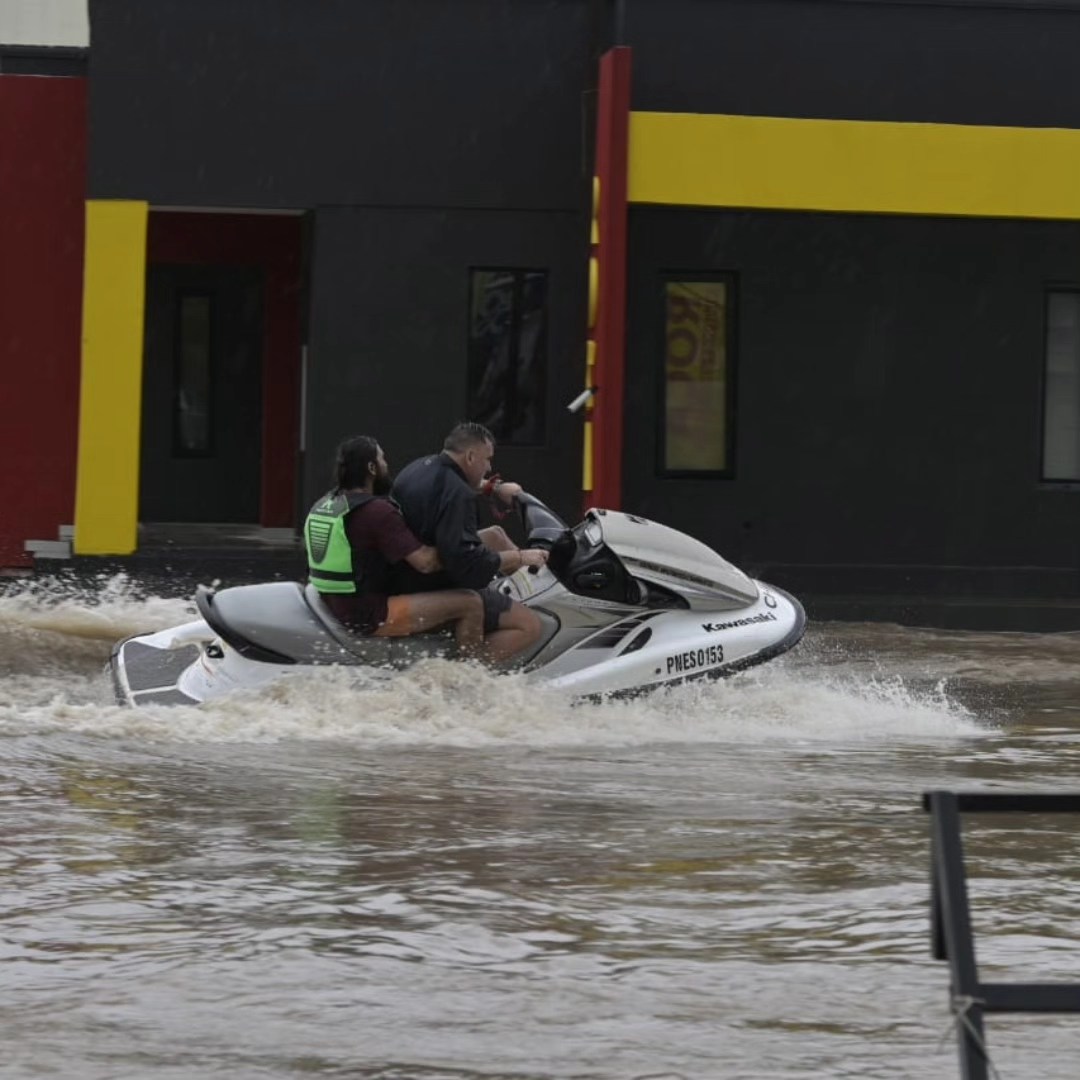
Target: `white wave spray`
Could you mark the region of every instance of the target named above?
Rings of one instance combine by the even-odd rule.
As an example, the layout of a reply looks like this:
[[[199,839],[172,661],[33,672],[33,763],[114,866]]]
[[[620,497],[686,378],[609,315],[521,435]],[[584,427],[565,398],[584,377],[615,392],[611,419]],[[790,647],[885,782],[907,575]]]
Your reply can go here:
[[[44,579],[10,590],[0,598],[0,670],[7,674],[0,702],[0,733],[62,731],[104,736],[187,742],[259,742],[289,739],[339,740],[376,746],[440,745],[475,746],[641,745],[649,743],[922,740],[970,736],[986,729],[942,684],[926,689],[911,679],[812,663],[815,643],[809,641],[802,664],[797,655],[726,681],[689,683],[628,700],[578,703],[521,675],[497,675],[476,666],[437,660],[422,661],[406,672],[387,674],[333,668],[288,678],[260,692],[239,694],[201,708],[163,707],[125,708],[113,705],[104,667],[112,642],[128,634],[157,629],[192,617],[190,601],[141,596],[136,583],[120,574],[100,581],[90,591],[73,583],[62,589]],[[818,631],[819,645],[829,651],[827,631]]]

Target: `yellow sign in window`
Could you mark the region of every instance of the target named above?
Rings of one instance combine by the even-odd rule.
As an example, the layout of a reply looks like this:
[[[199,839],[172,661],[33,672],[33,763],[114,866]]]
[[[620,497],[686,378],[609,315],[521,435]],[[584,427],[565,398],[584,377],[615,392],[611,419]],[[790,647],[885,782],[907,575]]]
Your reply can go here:
[[[728,395],[729,391],[728,350],[730,303],[728,283],[724,281],[667,281],[665,288],[665,410],[664,469],[669,472],[724,471],[729,467]]]

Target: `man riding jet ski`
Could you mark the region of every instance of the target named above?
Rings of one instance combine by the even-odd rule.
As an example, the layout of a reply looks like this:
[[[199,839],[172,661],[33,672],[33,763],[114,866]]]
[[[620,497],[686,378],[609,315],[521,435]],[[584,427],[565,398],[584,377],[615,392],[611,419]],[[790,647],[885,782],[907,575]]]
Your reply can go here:
[[[397,505],[387,497],[392,483],[382,446],[371,436],[358,436],[341,442],[335,458],[335,486],[312,506],[303,528],[310,580],[335,618],[356,634],[400,638],[449,624],[453,629],[460,657],[489,659],[482,651],[484,610],[480,594],[470,589],[448,587],[434,579],[442,566],[438,548],[422,543],[408,526]],[[398,568],[410,568],[420,585],[409,595],[396,595],[392,577]]]
[[[499,589],[487,588],[496,577],[508,575],[526,566],[538,569],[548,560],[546,550],[519,548],[499,525],[480,530],[477,518],[478,493],[487,492],[496,504],[509,505],[522,490],[516,483],[503,483],[490,475],[495,446],[494,435],[481,424],[459,423],[447,434],[441,453],[420,458],[404,468],[395,481],[390,492],[405,521],[423,543],[434,545],[443,568],[434,576],[441,587],[479,590],[484,606],[484,643],[478,655],[489,664],[508,663],[529,652],[543,634],[543,624],[537,614]],[[396,579],[405,591],[430,588],[427,579],[420,579],[406,563]]]

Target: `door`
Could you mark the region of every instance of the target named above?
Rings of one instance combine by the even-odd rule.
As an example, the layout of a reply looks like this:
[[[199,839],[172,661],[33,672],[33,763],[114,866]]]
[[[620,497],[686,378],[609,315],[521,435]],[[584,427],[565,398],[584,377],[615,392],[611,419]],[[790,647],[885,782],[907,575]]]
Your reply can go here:
[[[141,451],[140,520],[146,522],[255,523],[259,520],[262,410],[263,312],[262,272],[249,268],[206,266],[151,265],[147,285]]]

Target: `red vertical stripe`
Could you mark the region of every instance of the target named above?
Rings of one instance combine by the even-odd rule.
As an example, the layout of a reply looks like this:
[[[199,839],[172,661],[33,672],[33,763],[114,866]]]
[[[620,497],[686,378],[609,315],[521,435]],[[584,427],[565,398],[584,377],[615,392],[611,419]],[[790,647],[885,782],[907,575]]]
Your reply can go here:
[[[625,351],[627,233],[627,161],[631,80],[631,48],[617,46],[601,57],[598,100],[596,168],[600,183],[599,220],[599,243],[592,252],[598,258],[600,282],[595,336],[597,351],[595,382],[598,389],[592,416],[594,427],[593,492],[587,496],[588,505],[617,509],[621,506]]]
[[[26,539],[56,540],[58,526],[73,523],[80,369],[81,312],[86,172],[86,79],[0,75],[0,508],[0,567],[24,567],[32,565],[22,546]]]

